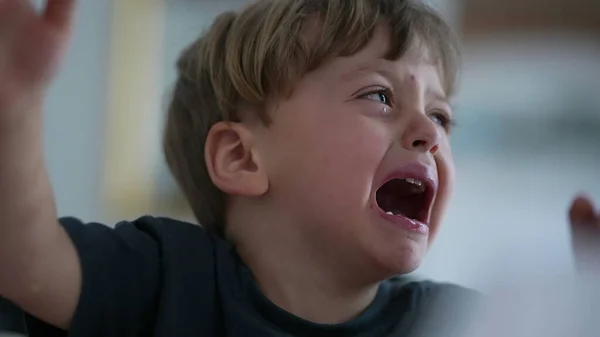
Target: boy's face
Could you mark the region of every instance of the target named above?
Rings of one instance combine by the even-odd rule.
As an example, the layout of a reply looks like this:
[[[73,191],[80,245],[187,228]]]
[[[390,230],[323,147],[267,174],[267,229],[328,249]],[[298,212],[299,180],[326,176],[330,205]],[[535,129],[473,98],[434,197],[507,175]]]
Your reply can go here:
[[[382,277],[413,271],[420,263],[438,229],[453,180],[453,165],[447,131],[451,112],[444,93],[437,68],[426,59],[426,55],[415,50],[396,61],[383,60],[382,56],[387,47],[388,35],[382,29],[364,50],[348,58],[339,58],[306,75],[295,88],[293,96],[276,106],[272,112],[273,123],[258,134],[258,143],[269,180],[268,198],[280,216],[294,223],[290,233],[320,259],[328,259],[338,266],[360,268],[360,274]]]

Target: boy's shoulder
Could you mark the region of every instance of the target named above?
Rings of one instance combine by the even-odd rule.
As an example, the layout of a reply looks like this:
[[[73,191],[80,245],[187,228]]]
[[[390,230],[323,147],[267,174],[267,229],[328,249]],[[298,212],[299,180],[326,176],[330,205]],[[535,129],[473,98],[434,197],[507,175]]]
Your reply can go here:
[[[170,271],[187,270],[193,265],[195,269],[211,269],[215,259],[216,251],[224,251],[229,247],[227,242],[199,225],[188,222],[165,217],[143,216],[134,220],[117,222],[113,227],[98,223],[84,223],[75,218],[61,218],[60,222],[67,231],[75,245],[82,260],[97,261],[96,255],[100,254],[104,256],[108,254],[121,258],[122,262],[144,261],[146,266],[150,269],[159,268],[163,273],[166,265]]]
[[[165,235],[181,235],[204,236],[209,236],[209,232],[205,230],[202,226],[185,221],[167,217],[145,215],[133,220],[126,220],[118,222],[114,227],[115,231],[123,228],[130,227],[161,237]],[[69,220],[74,218],[65,218]]]
[[[150,216],[146,215],[133,220],[123,221],[116,223],[113,227],[98,223],[93,222],[89,223],[84,223],[79,219],[71,217],[60,218],[60,222],[75,242],[91,240],[99,244],[112,242],[109,240],[98,240],[99,238],[108,237],[119,239],[120,243],[126,246],[133,246],[151,243],[161,245],[177,245],[182,248],[188,243],[194,243],[194,246],[202,247],[204,243],[209,246],[216,240],[216,237],[199,225],[171,218]]]
[[[218,320],[215,264],[218,247],[226,246],[225,242],[199,226],[188,222],[159,217],[144,216],[135,220],[118,222],[114,227],[99,223],[85,223],[76,218],[65,217],[60,219],[61,225],[65,228],[77,250],[82,268],[82,287],[76,314],[71,325],[69,336],[99,336],[98,331],[104,331],[103,336],[133,336],[148,335],[151,330],[158,336],[168,336],[167,331],[177,331],[172,335],[192,335],[189,331],[207,331],[209,336],[217,335],[215,324]],[[34,332],[31,336],[45,336],[56,330],[28,315],[27,324],[28,330]],[[56,336],[65,336],[56,332]]]

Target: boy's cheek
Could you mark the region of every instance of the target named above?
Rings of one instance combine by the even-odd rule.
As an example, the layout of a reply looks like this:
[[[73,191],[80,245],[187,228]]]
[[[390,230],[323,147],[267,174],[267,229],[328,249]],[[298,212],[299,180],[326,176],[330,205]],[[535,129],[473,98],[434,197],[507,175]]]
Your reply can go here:
[[[330,202],[339,202],[339,207],[357,207],[357,202],[364,203],[369,196],[375,174],[392,141],[388,131],[382,125],[359,115],[350,109],[344,111],[344,118],[339,117],[341,113],[334,109],[328,111],[307,109],[304,113],[295,111],[277,121],[269,131],[271,136],[263,142],[268,149],[268,158],[271,176],[291,189],[302,191],[310,186],[310,192],[316,194],[315,199],[330,198]]]
[[[382,139],[377,135],[354,132],[350,137],[339,129],[317,134],[309,134],[301,139],[296,139],[293,144],[282,144],[281,151],[286,152],[294,157],[281,158],[280,171],[288,171],[287,176],[278,171],[279,179],[285,179],[291,193],[302,193],[312,207],[323,207],[324,203],[328,206],[322,211],[335,213],[337,217],[354,214],[366,204],[370,196],[374,176],[387,149]],[[289,172],[295,172],[290,177]]]
[[[447,206],[454,188],[455,174],[455,167],[451,151],[448,143],[443,141],[440,145],[440,149],[435,158],[438,173],[439,187],[435,202],[434,202],[430,224],[431,224],[431,231],[429,239],[430,243],[435,239],[435,235],[438,231],[446,211]]]

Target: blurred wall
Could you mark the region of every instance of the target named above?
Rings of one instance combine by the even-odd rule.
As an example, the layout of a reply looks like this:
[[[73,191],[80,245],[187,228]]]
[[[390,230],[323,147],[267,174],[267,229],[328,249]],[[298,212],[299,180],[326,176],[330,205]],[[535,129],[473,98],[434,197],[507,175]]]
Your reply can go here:
[[[105,125],[107,102],[107,81],[109,50],[110,20],[110,1],[79,1],[76,32],[65,63],[51,89],[46,103],[45,120],[45,138],[47,165],[55,191],[60,215],[75,215],[86,220],[102,220],[101,179],[103,166]]]
[[[431,277],[480,287],[507,278],[551,276],[569,271],[572,266],[567,210],[572,198],[582,192],[600,201],[600,41],[597,35],[551,29],[489,34],[465,41],[464,50],[465,56],[461,91],[457,98],[458,126],[452,140],[458,175],[456,193],[440,236],[419,272]]]

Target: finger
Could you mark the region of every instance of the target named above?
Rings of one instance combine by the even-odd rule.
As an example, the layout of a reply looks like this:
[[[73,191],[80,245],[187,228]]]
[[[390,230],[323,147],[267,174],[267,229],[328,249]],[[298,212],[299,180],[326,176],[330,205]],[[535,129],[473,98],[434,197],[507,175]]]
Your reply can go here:
[[[74,16],[75,9],[76,5],[76,0],[47,0],[46,6],[43,15],[48,22],[60,29],[67,29],[71,26]]]
[[[572,241],[575,260],[575,264],[580,276],[591,277],[596,278],[600,273],[600,239],[600,224],[592,203],[588,197],[584,196],[579,196],[573,202],[569,212],[569,216],[572,227]]]
[[[569,217],[572,225],[579,226],[593,226],[597,224],[598,218],[595,212],[594,207],[592,203],[588,197],[584,196],[578,196],[573,202],[570,209],[569,213]]]
[[[5,36],[9,36],[23,24],[26,20],[26,15],[33,10],[32,9],[28,1],[16,0],[0,0],[0,38]]]

